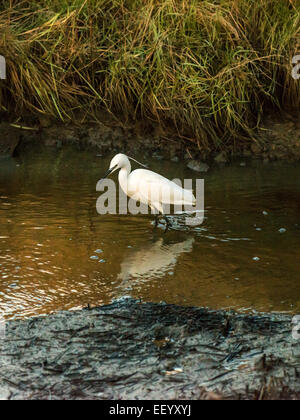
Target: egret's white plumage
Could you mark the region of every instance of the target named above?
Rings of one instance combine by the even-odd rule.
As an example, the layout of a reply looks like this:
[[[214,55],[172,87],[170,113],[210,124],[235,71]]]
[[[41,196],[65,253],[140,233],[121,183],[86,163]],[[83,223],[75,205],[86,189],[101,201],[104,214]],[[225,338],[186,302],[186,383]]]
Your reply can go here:
[[[164,214],[164,205],[195,205],[196,200],[192,192],[182,188],[174,182],[166,178],[159,174],[147,169],[137,169],[131,172],[131,165],[128,157],[124,154],[117,154],[111,161],[109,171],[105,174],[107,175],[116,171],[116,170],[120,170],[119,175],[119,182],[120,186],[126,195],[150,207],[154,211]]]

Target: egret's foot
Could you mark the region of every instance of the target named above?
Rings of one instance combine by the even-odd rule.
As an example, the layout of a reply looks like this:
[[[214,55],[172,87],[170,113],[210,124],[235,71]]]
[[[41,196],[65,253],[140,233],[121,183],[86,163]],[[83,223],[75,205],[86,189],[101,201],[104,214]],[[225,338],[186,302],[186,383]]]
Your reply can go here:
[[[165,232],[171,229],[173,229],[173,226],[171,222],[168,218],[167,216],[163,215],[163,218],[165,222]],[[162,222],[159,215],[155,215],[154,226],[154,228],[157,228],[159,224],[160,224],[161,227],[162,225],[159,223]]]

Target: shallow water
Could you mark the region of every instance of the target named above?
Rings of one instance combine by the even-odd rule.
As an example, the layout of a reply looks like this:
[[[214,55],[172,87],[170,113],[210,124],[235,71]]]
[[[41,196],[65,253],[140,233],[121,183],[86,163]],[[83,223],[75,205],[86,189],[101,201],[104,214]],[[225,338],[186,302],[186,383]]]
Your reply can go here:
[[[247,162],[245,166],[240,166],[240,162],[221,168],[214,168],[205,174],[205,221],[199,228],[188,231],[172,231],[165,233],[162,228],[154,229],[151,216],[140,215],[132,216],[97,215],[96,202],[99,194],[96,190],[96,183],[108,167],[109,159],[98,157],[91,152],[68,148],[61,149],[36,148],[23,152],[21,157],[0,161],[0,313],[8,318],[21,318],[61,310],[108,303],[123,296],[130,296],[148,301],[161,301],[186,305],[207,306],[213,308],[231,308],[242,311],[286,311],[295,313],[300,310],[300,281],[299,268],[300,246],[300,164]],[[197,175],[182,164],[151,160],[138,156],[154,170],[170,178],[191,178]]]

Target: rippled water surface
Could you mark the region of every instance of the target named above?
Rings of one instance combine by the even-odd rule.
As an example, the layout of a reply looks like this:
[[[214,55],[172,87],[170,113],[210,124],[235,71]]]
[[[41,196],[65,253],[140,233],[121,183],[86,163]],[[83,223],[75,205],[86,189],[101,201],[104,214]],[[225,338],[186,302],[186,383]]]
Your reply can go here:
[[[108,303],[113,299],[125,296],[140,298],[146,301],[164,301],[170,303],[246,310],[299,312],[300,308],[300,165],[281,163],[264,164],[254,161],[241,167],[239,162],[223,168],[214,168],[205,175],[205,221],[201,227],[190,231],[173,231],[165,233],[162,228],[154,229],[151,216],[129,216],[98,215],[96,211],[96,183],[108,167],[109,160],[71,148],[57,149],[34,148],[24,152],[21,157],[0,161],[0,312],[8,318],[20,318],[61,310]],[[162,161],[144,160],[154,170],[170,178],[190,178],[196,175],[183,165]]]

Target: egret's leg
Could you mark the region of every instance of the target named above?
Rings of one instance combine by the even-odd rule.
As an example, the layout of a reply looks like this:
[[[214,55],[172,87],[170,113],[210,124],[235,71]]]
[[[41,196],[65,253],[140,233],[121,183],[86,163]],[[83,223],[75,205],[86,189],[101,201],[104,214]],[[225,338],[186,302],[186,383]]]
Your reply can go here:
[[[166,222],[166,227],[165,232],[168,231],[168,230],[171,226],[171,222],[169,220],[166,215],[163,214],[163,217]]]
[[[150,207],[152,211],[155,216],[155,229],[158,225],[160,213],[164,214],[163,213],[163,209],[162,205],[158,202],[154,202],[150,204]]]
[[[155,219],[154,223],[154,227],[155,229],[158,225],[159,219],[159,212],[158,214],[156,208],[152,205],[148,206],[151,208],[152,214],[154,214]]]

